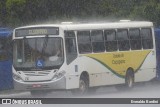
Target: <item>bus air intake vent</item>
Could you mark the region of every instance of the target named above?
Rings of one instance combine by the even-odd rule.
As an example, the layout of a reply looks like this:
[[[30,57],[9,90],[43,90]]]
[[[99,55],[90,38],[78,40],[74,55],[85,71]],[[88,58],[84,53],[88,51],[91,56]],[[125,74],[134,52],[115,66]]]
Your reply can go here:
[[[27,76],[45,76],[49,75],[51,71],[23,71],[23,73]]]

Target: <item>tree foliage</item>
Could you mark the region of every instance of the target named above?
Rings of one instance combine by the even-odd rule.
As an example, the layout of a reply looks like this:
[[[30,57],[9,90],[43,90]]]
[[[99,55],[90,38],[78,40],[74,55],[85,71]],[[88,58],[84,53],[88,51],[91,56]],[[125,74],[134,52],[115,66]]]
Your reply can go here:
[[[101,20],[105,21],[112,20],[126,19],[137,20],[146,20],[154,22],[156,26],[160,25],[160,0],[0,0],[0,26],[7,26],[14,27],[31,24],[60,22],[65,20],[70,21],[83,21],[96,20],[94,21]]]

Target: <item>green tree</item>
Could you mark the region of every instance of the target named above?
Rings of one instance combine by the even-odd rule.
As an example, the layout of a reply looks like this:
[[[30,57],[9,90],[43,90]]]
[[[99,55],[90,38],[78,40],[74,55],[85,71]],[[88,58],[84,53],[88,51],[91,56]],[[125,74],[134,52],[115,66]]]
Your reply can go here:
[[[23,16],[25,11],[26,1],[27,0],[7,0],[6,3],[6,5],[8,17],[7,20],[8,18],[8,24],[12,26],[21,25],[24,23],[25,23],[25,18]]]
[[[6,7],[5,2],[6,4],[6,0],[1,0],[0,3],[0,26],[6,26],[7,22],[6,16],[7,17]]]
[[[17,26],[30,24],[34,24],[48,22],[54,22],[58,20],[60,21],[64,20],[68,20],[71,21],[76,19],[78,21],[89,21],[86,19],[92,19],[96,20],[101,19],[105,20],[112,19],[116,20],[121,19],[142,20],[147,20],[155,22],[156,26],[160,24],[160,0],[97,0],[46,0],[1,0],[0,3],[0,13],[1,11],[0,18],[1,22],[0,23],[2,25],[9,25],[14,27]]]

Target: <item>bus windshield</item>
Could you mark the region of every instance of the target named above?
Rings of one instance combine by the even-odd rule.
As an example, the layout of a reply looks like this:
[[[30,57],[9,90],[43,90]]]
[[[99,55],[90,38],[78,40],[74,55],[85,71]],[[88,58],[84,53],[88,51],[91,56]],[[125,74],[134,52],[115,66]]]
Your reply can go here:
[[[58,37],[50,38],[52,37],[45,37],[41,38],[30,38],[18,39],[14,41],[13,52],[13,64],[16,70],[44,70],[55,69],[59,69],[59,68],[62,64],[64,62],[63,51],[62,39]]]

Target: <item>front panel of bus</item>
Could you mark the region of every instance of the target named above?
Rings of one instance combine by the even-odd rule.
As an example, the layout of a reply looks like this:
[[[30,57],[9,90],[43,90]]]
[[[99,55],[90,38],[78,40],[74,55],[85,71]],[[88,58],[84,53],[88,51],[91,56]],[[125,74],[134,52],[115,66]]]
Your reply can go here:
[[[64,50],[63,41],[62,37],[58,36],[60,35],[60,31],[58,27],[32,27],[34,28],[29,28],[19,29],[15,30],[14,36],[13,57],[13,71],[14,83],[15,89],[19,90],[23,90],[28,89],[28,90],[41,89],[65,89],[65,85],[66,81],[64,77],[65,71],[61,70],[60,67],[63,66],[64,60]]]

